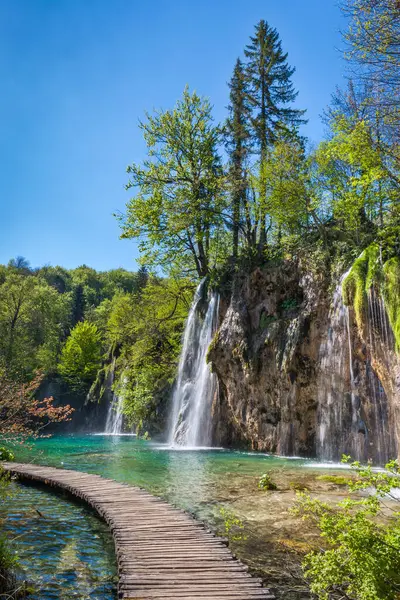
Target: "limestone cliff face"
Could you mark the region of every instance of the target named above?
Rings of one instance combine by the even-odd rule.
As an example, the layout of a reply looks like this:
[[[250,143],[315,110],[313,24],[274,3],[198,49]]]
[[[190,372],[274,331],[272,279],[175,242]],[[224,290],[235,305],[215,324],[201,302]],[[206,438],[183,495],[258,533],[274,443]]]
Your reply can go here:
[[[334,296],[323,276],[306,274],[299,265],[288,263],[275,268],[258,269],[241,279],[236,299],[222,309],[221,324],[208,352],[208,358],[218,377],[219,390],[213,406],[214,444],[243,446],[290,456],[317,456],[322,459],[338,460],[344,452],[362,460],[371,459],[378,464],[395,455],[397,446],[395,406],[396,401],[389,389],[388,379],[393,380],[393,373],[384,375],[375,356],[355,330],[351,315],[342,304],[340,286]]]
[[[236,301],[232,301],[227,309],[215,339],[209,351],[209,358],[219,379],[219,396],[214,405],[215,441],[222,444],[245,443],[255,449],[276,452],[281,454],[310,456],[314,454],[317,410],[316,380],[321,333],[324,329],[327,311],[321,282],[313,281],[308,277],[302,276],[297,266],[289,264],[264,270],[258,269],[242,279]]]

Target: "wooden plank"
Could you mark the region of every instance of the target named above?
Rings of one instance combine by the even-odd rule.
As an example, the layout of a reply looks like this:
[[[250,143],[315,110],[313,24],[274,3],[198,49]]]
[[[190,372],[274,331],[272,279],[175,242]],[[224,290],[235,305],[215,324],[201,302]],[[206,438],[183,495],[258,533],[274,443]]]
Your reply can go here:
[[[238,561],[226,547],[226,540],[221,540],[183,511],[169,505],[161,499],[153,496],[144,490],[95,475],[68,470],[16,463],[5,463],[3,467],[23,480],[43,483],[51,487],[62,489],[83,500],[96,510],[109,526],[114,539],[119,575],[118,593],[120,599],[165,600],[245,600],[274,599],[269,591],[261,586],[261,580],[250,576],[247,567]]]

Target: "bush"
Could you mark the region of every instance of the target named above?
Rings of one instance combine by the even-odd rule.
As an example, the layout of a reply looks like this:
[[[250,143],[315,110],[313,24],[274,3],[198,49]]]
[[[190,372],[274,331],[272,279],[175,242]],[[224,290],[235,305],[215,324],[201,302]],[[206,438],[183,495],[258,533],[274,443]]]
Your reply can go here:
[[[308,553],[303,562],[303,567],[306,578],[310,581],[311,592],[323,600],[330,598],[342,598],[360,600],[394,600],[399,598],[400,582],[400,512],[393,511],[390,519],[382,509],[382,498],[400,501],[392,492],[400,487],[400,473],[397,461],[392,461],[386,465],[386,472],[374,472],[370,466],[362,467],[357,461],[351,465],[357,476],[347,482],[349,491],[355,493],[363,490],[364,494],[345,498],[335,506],[331,506],[303,493],[298,493],[297,503],[292,512],[314,523],[319,529],[325,545],[325,549]],[[349,462],[349,457],[344,457],[344,462]]]
[[[220,510],[220,514],[223,519],[224,528],[222,534],[226,536],[230,541],[243,541],[247,539],[247,537],[243,532],[244,528],[244,524],[242,520],[238,517],[231,511],[225,508],[221,507]]]
[[[258,485],[259,489],[266,490],[275,490],[277,489],[277,485],[272,481],[270,475],[268,474],[263,474],[259,480]]]
[[[15,457],[13,453],[11,451],[4,447],[0,447],[0,461],[14,461]]]

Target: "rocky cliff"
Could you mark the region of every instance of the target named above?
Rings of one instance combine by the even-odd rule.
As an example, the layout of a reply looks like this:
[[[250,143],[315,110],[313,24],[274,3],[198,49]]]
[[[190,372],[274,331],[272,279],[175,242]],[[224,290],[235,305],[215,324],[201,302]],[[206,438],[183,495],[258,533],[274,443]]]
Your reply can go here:
[[[240,279],[237,293],[227,306],[221,303],[220,326],[208,352],[208,359],[218,377],[219,390],[213,406],[214,443],[224,445],[245,445],[254,449],[288,455],[294,455],[336,460],[345,452],[363,460],[370,458],[375,462],[383,462],[396,453],[396,394],[389,393],[389,380],[378,367],[376,354],[354,328],[350,311],[342,305],[340,285],[334,293],[329,288],[329,282],[318,274],[311,275],[298,264],[288,262],[278,266],[256,270]]]

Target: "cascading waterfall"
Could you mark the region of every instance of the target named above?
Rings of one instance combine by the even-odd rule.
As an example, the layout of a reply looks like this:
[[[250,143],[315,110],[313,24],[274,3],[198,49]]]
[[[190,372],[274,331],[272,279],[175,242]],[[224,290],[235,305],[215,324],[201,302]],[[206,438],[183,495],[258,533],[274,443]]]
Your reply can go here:
[[[123,404],[124,400],[122,395],[118,396],[115,394],[113,394],[113,399],[109,407],[107,417],[105,433],[111,435],[118,435],[122,433],[123,419]]]
[[[372,286],[367,295],[367,317],[370,351],[372,355],[380,357],[390,371],[396,369],[396,363],[393,359],[394,337],[389,321],[384,300],[380,295],[376,294]],[[367,371],[370,393],[372,401],[372,414],[370,415],[373,426],[376,431],[376,442],[377,452],[380,464],[384,464],[388,459],[396,455],[396,446],[389,422],[388,406],[386,396],[380,381],[374,372],[369,359],[367,366]]]
[[[125,376],[122,381],[123,385],[121,387],[122,389],[119,395],[113,393],[113,397],[108,409],[105,431],[106,434],[111,435],[120,435],[123,430],[123,415],[124,397],[123,390],[126,380]],[[112,368],[111,387],[114,382],[115,360]]]
[[[342,298],[342,283],[349,273],[345,273],[335,291],[328,319],[329,326],[326,338],[320,349],[320,373],[318,379],[318,399],[316,452],[318,457],[327,460],[338,460],[343,453],[350,454],[353,458],[364,461],[372,457],[374,461],[383,464],[393,452],[393,445],[389,429],[388,404],[386,396],[378,378],[372,367],[370,358],[365,359],[366,378],[360,377],[359,364],[354,359],[351,319],[348,307],[344,306]],[[390,356],[390,348],[393,343],[393,338],[383,301],[371,288],[368,299],[367,329],[369,337],[370,351],[375,354],[378,350],[386,356]],[[360,385],[367,400],[362,407],[360,396],[361,390]],[[358,365],[355,373],[354,364]]]
[[[318,398],[316,451],[318,457],[329,460],[334,460],[338,458],[338,452],[346,446],[349,434],[348,425],[350,416],[351,429],[357,420],[356,401],[354,390],[354,376],[352,368],[350,329],[348,310],[343,304],[342,295],[342,283],[347,274],[346,272],[335,290],[331,307],[328,318],[329,326],[326,338],[320,349],[320,374],[318,378]],[[351,382],[350,407],[348,405],[348,392],[346,385],[349,369]]]
[[[206,354],[217,326],[219,303],[219,297],[217,293],[209,293],[206,297],[206,282],[204,279],[198,287],[188,316],[183,339],[183,345],[179,363],[177,379],[172,399],[172,409],[170,418],[169,443],[187,447],[196,447],[209,446],[211,442],[211,407],[217,383],[216,378],[206,361]]]

